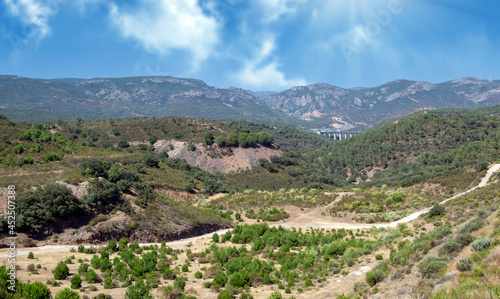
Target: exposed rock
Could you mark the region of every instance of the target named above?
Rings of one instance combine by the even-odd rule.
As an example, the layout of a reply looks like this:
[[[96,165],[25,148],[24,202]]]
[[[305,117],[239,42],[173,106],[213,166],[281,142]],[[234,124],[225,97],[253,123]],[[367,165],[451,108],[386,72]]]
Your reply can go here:
[[[239,147],[230,149],[231,152],[228,152],[229,149],[221,149],[215,144],[209,148],[200,143],[194,144],[197,150],[193,151],[188,150],[189,143],[173,140],[159,140],[154,144],[155,152],[160,153],[166,150],[170,158],[178,158],[186,160],[190,165],[194,165],[199,167],[203,170],[211,172],[216,172],[220,171],[225,173],[242,171],[253,167],[259,165],[258,160],[262,158],[270,160],[270,156],[282,156],[282,152],[274,148],[270,148],[259,146],[251,148],[243,148]],[[168,150],[171,143],[175,149]]]

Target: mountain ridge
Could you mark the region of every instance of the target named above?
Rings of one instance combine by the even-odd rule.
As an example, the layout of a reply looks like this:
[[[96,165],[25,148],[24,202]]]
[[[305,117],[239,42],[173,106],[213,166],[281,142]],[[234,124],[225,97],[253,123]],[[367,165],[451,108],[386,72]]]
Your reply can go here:
[[[500,104],[500,81],[496,81],[470,77],[466,77],[435,84],[429,82],[397,79],[375,87],[351,88],[344,88],[322,82],[303,86],[295,86],[278,93],[266,91],[256,92],[235,87],[221,88],[211,86],[199,79],[164,76],[144,76],[113,78],[94,78],[88,79],[74,78],[39,79],[10,75],[0,75],[0,111],[12,120],[35,122],[55,121],[59,118],[74,121],[78,117],[88,119],[174,116],[219,119],[241,119],[269,123],[279,123],[304,127],[325,126],[332,122],[335,117],[352,123],[365,124],[389,119],[423,109],[488,107]]]

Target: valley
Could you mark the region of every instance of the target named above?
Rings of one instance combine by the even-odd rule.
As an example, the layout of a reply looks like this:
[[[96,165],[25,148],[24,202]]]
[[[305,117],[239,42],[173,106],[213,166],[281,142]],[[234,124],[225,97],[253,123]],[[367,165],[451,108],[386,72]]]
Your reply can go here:
[[[422,111],[349,138],[335,141],[327,137],[288,126],[240,121],[174,117],[66,121],[38,123],[13,122],[4,116],[0,120],[1,133],[0,206],[6,215],[8,186],[16,185],[16,274],[19,296],[24,297],[35,291],[81,298],[309,298],[392,298],[409,294],[434,298],[498,295],[499,235],[500,106],[488,108]],[[0,217],[2,244],[6,247],[10,230],[6,217]],[[5,267],[9,248],[0,248],[0,256]],[[6,285],[0,285],[0,296],[5,294]]]

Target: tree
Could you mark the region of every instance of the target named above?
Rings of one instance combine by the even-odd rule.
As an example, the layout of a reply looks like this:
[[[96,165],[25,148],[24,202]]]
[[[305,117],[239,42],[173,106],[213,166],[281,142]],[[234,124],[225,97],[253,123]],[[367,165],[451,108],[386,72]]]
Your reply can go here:
[[[108,180],[113,183],[115,183],[119,181],[121,177],[123,170],[123,168],[118,164],[113,164],[109,170],[108,171]]]
[[[428,214],[428,217],[431,218],[435,216],[443,215],[445,211],[444,207],[443,207],[437,203],[431,208],[431,209]]]
[[[158,138],[154,135],[149,135],[147,138],[147,139],[151,145],[153,145],[157,142]]]
[[[151,153],[149,154],[147,154],[144,158],[144,164],[150,167],[157,168],[159,168],[159,162],[160,164],[159,158],[155,155]]]
[[[20,286],[20,290],[17,291],[22,295],[23,298],[44,299],[50,299],[52,298],[50,289],[44,284],[41,282],[36,282],[32,283],[22,283]]]
[[[174,283],[173,285],[174,289],[178,289],[182,291],[184,291],[184,290],[186,283],[184,278],[180,276],[179,276],[175,278]]]
[[[226,137],[222,135],[221,135],[216,138],[215,139],[215,143],[216,143],[221,147],[225,147],[227,145],[226,142]]]
[[[216,233],[214,233],[212,237],[212,239],[214,243],[218,243],[219,241],[219,235]]]
[[[49,184],[34,191],[35,192],[21,194],[18,198],[16,208],[16,216],[17,214],[16,225],[21,228],[40,225],[58,220],[63,220],[75,215],[81,214],[85,212],[84,205],[73,195],[71,190],[65,186],[58,184]]]
[[[68,288],[66,288],[58,292],[54,298],[55,299],[80,299],[80,297],[78,293]]]
[[[97,281],[97,276],[96,272],[92,269],[89,269],[86,274],[85,277],[85,281],[90,284],[98,282]]]
[[[62,261],[58,263],[54,271],[54,279],[59,280],[64,280],[69,274],[69,269],[65,262]]]
[[[210,132],[206,132],[204,136],[204,143],[207,145],[212,145],[214,142],[214,137],[212,133]]]
[[[81,286],[82,280],[78,274],[75,274],[71,279],[71,289],[79,289]]]
[[[129,145],[127,141],[123,139],[119,140],[118,139],[117,146],[119,148],[125,148],[129,147]]]
[[[135,299],[139,298],[150,299],[154,299],[154,298],[150,293],[150,288],[144,284],[143,280],[138,280],[135,285],[128,286],[125,296],[126,299]]]

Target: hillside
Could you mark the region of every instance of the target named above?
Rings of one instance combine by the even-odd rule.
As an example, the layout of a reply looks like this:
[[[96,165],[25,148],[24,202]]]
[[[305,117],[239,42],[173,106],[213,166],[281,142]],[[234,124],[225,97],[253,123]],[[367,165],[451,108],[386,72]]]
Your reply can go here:
[[[415,295],[456,298],[456,294],[497,294],[498,212],[498,175],[489,170],[485,188],[477,188],[489,167],[500,160],[500,107],[462,110],[450,109],[416,114],[341,142],[330,142],[315,135],[289,127],[278,127],[241,121],[218,121],[176,117],[92,122],[31,124],[13,122],[0,116],[0,188],[0,205],[5,216],[9,184],[16,186],[16,232],[20,246],[43,246],[38,249],[20,248],[18,276],[23,283],[20,291],[46,287],[52,295],[74,284],[88,297],[103,293],[122,299],[128,291],[150,293],[156,298],[190,295],[196,297],[218,298],[222,294],[259,298],[310,297],[353,298],[364,296],[371,298],[397,297],[408,291]],[[7,244],[9,228],[6,217],[0,217],[1,244]],[[55,264],[65,259],[70,276],[59,276]],[[243,167],[242,156],[254,161],[250,169],[231,172],[233,165]],[[407,224],[396,223],[423,210],[428,212]],[[215,231],[219,233],[201,238],[165,243]],[[152,242],[156,244],[142,247],[136,242]],[[61,245],[75,245],[68,253]],[[30,250],[34,252],[34,261],[26,256]],[[107,248],[91,247],[90,244],[103,244]],[[6,254],[8,248],[2,248],[0,255]]]
[[[290,124],[297,121],[278,111],[271,110],[250,92],[239,88],[222,89],[209,86],[201,80],[170,77],[128,77],[124,78],[64,79],[49,80],[35,79],[13,76],[0,76],[0,112],[14,120],[34,122],[55,121],[59,119],[73,121],[78,117],[85,119],[147,117],[155,117],[172,116],[217,119],[244,119],[248,120]]]
[[[443,108],[466,108],[484,106],[492,106],[500,104],[500,81],[491,81],[474,78],[464,78],[438,84],[433,84],[426,82],[402,80],[393,81],[374,88],[362,88],[346,89],[323,83],[295,87],[277,94],[269,96],[265,100],[271,108],[284,112],[295,117],[305,119],[342,118],[349,122],[370,123],[401,114],[408,114],[422,108],[430,109]]]

